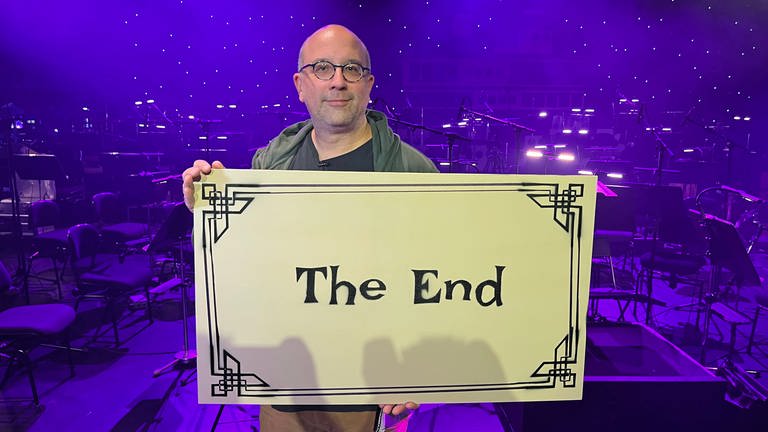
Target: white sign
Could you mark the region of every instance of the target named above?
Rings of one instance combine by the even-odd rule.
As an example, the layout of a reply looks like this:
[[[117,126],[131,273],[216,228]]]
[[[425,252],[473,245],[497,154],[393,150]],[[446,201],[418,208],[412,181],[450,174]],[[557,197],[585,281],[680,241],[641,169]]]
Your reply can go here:
[[[581,176],[526,176],[502,175],[216,170],[197,185],[194,230],[199,401],[203,403],[304,404],[370,404],[400,402],[459,402],[581,399],[584,370],[585,333],[595,202],[596,178]]]

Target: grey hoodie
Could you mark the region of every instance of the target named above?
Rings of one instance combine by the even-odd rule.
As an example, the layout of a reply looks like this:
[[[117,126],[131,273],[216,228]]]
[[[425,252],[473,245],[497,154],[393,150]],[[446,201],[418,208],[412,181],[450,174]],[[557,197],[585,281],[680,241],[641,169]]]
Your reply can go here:
[[[414,148],[400,139],[388,125],[386,117],[383,113],[373,110],[367,110],[366,115],[372,131],[373,159],[374,171],[381,172],[438,172],[433,162]],[[313,127],[311,120],[307,120],[290,126],[285,129],[266,146],[257,150],[252,160],[252,169],[288,169],[300,146]]]

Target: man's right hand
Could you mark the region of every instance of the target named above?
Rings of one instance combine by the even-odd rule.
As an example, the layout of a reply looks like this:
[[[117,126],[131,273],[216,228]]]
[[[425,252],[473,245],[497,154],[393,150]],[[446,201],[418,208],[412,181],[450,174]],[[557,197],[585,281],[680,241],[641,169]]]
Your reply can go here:
[[[210,174],[212,169],[223,169],[224,167],[220,161],[215,161],[211,164],[203,160],[196,160],[193,165],[193,166],[185,170],[182,175],[183,183],[183,188],[184,202],[191,212],[194,208],[195,199],[194,192],[194,182],[199,180],[203,174]]]

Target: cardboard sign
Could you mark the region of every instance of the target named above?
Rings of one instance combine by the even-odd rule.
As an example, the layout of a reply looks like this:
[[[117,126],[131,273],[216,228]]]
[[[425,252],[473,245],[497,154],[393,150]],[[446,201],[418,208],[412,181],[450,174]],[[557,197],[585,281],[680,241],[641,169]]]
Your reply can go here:
[[[585,330],[595,205],[595,177],[233,170],[216,170],[197,185],[194,230],[199,401],[203,403],[304,404],[375,404],[407,401],[431,402],[522,401],[580,399],[584,369]]]

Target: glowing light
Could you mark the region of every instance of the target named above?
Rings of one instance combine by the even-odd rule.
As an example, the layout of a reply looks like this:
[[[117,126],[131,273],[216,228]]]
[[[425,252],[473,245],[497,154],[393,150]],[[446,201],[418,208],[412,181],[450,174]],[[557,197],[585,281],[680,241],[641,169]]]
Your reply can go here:
[[[559,155],[558,153],[557,159],[563,161],[574,161],[575,159],[575,155],[570,153],[560,153]]]
[[[623,179],[623,174],[619,173],[608,173],[607,176],[608,177],[616,179]]]
[[[549,115],[548,114],[546,111],[542,111],[538,113],[538,117],[541,118],[545,118]]]
[[[563,129],[562,133],[565,134],[572,134],[573,132],[573,130],[571,129]]]
[[[543,157],[543,153],[541,151],[535,150],[529,150],[526,152],[526,156],[532,158],[541,158]]]
[[[155,103],[155,100],[153,99],[148,99],[146,102],[146,103],[151,104]]]
[[[583,135],[585,135],[589,133],[590,132],[586,129],[580,129],[578,132],[578,134]]]
[[[143,104],[143,102],[141,101],[136,101],[133,103],[137,106],[139,106]]]
[[[578,170],[578,174],[583,175],[593,175],[595,174],[591,171],[587,170]]]

